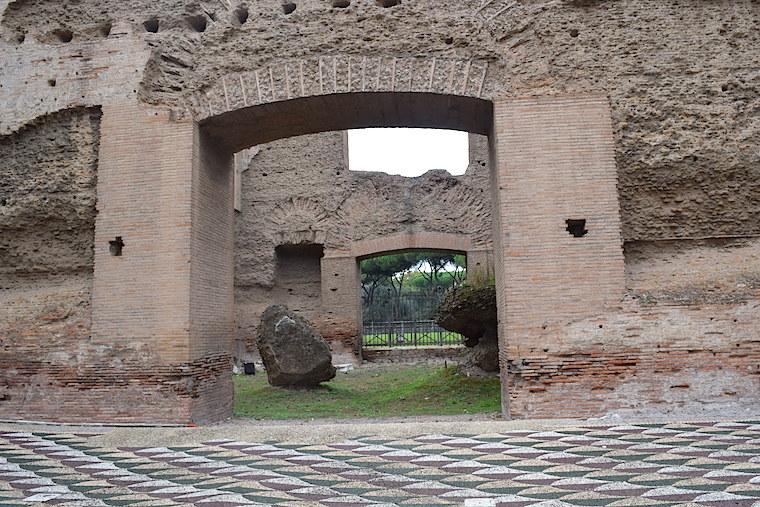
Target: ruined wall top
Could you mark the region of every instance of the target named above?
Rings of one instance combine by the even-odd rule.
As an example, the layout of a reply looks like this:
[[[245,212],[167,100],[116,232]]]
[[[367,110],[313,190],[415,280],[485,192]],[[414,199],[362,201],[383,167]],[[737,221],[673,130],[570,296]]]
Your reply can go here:
[[[450,94],[472,100],[573,93],[607,93],[612,107],[624,233],[626,240],[696,237],[730,237],[760,234],[758,161],[760,92],[756,69],[760,66],[760,3],[695,0],[686,7],[679,0],[581,1],[545,0],[405,0],[401,2],[368,0],[289,0],[293,7],[279,0],[249,2],[161,0],[0,0],[0,135],[7,135],[40,117],[65,109],[131,101],[171,111],[175,119],[205,119],[256,104],[278,107],[294,96],[330,97],[354,91],[430,92],[440,98]]]

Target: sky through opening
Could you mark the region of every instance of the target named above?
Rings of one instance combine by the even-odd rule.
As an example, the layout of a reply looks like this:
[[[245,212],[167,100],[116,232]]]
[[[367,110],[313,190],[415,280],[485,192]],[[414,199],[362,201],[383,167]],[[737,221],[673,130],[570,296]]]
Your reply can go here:
[[[349,169],[355,171],[378,171],[410,177],[419,176],[430,170],[443,169],[455,175],[464,174],[469,162],[469,141],[467,132],[435,129],[403,128],[374,128],[349,130],[348,139]]]

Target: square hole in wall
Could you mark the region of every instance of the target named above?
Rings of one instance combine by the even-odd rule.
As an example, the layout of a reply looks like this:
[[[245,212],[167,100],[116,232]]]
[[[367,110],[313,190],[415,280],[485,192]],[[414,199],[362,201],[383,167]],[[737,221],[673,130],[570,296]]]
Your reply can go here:
[[[567,224],[566,230],[571,236],[578,238],[583,237],[589,232],[586,228],[586,219],[566,219],[566,226]]]
[[[122,252],[124,245],[123,240],[121,236],[116,236],[114,240],[109,241],[109,251],[112,256],[122,256]]]

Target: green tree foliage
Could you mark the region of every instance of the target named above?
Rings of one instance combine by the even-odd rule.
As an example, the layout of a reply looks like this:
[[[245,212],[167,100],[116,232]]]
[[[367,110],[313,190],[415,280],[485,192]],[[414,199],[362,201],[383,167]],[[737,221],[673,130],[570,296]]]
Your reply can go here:
[[[437,279],[431,284],[430,275],[431,274],[413,271],[406,275],[406,281],[405,286],[412,290],[419,292],[444,291],[453,286],[460,285],[463,275],[463,271],[456,272],[452,271],[446,271],[439,273]]]
[[[388,320],[398,320],[402,313],[402,295],[410,293],[432,295],[445,292],[450,287],[461,284],[464,279],[466,260],[464,255],[442,251],[413,251],[384,255],[362,260],[360,264],[364,310],[373,309],[372,314],[383,313]]]
[[[449,279],[450,283],[446,284],[446,288],[461,282],[464,275],[466,263],[465,256],[451,252],[430,251],[432,252],[419,252],[420,264],[418,271],[423,278],[428,281],[428,286],[436,288],[442,286],[442,275],[446,275]]]
[[[360,265],[362,280],[363,299],[366,305],[371,305],[375,300],[375,296],[379,287],[384,286],[389,287],[394,292],[393,305],[393,314],[397,315],[404,284],[405,276],[413,267],[419,264],[420,260],[414,251],[406,253],[390,254],[363,260]]]

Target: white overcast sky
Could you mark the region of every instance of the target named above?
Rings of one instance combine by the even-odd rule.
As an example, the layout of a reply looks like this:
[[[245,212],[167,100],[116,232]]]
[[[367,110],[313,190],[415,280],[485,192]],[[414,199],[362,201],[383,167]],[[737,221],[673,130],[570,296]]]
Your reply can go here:
[[[353,129],[348,131],[349,169],[356,171],[378,171],[410,177],[419,176],[432,169],[444,169],[455,175],[464,173],[469,162],[468,132],[434,129],[396,128]]]

